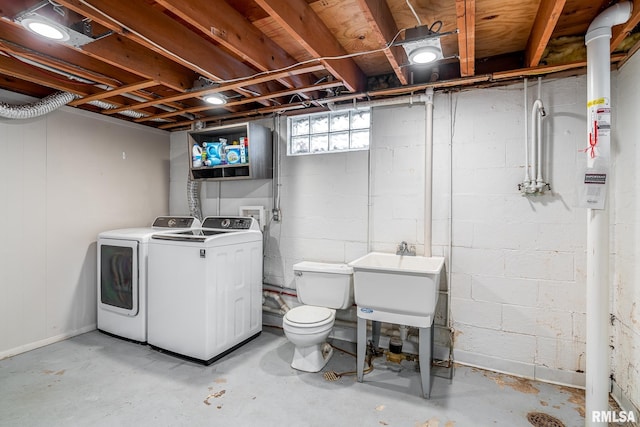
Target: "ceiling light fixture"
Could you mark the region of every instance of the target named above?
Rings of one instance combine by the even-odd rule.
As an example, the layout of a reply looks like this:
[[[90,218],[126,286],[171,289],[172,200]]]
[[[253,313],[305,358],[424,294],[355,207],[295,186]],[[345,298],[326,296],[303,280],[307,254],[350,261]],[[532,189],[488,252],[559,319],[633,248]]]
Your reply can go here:
[[[395,44],[403,47],[409,59],[412,64],[426,64],[434,62],[443,58],[442,47],[441,48],[440,38],[443,34],[431,30],[430,26],[423,25],[412,28],[406,30],[405,35],[405,39]]]
[[[226,98],[222,95],[218,93],[214,93],[212,94],[206,95],[203,99],[205,100],[204,101],[213,105],[223,105],[227,102]]]
[[[434,46],[424,46],[415,48],[409,52],[408,56],[411,63],[416,64],[425,64],[433,62],[437,59],[440,54],[441,57],[442,53],[441,50]]]
[[[66,28],[47,20],[42,19],[38,16],[23,18],[20,22],[25,28],[34,33],[49,39],[63,42],[69,40],[70,36]]]

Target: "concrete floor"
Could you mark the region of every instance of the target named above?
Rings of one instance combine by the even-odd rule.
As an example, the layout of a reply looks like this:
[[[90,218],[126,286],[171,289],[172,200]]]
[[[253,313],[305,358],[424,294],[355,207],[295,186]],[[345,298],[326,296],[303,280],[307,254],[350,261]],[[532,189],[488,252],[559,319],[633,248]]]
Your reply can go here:
[[[279,329],[266,327],[261,335],[246,345],[206,367],[155,351],[148,347],[111,337],[95,331],[0,361],[0,426],[370,426],[446,427],[481,426],[531,426],[526,417],[530,411],[544,412],[563,421],[567,427],[584,426],[584,393],[579,390],[526,380],[469,367],[456,367],[452,382],[447,377],[448,371],[435,369],[431,400],[419,398],[419,375],[412,363],[404,362],[398,373],[380,358],[374,363],[375,369],[365,376],[365,383],[357,383],[354,376],[344,376],[335,382],[326,381],[321,373],[314,374],[295,371],[289,366],[293,348]],[[336,350],[325,370],[340,372],[355,370],[355,357]],[[333,345],[354,351],[352,344],[334,340]]]

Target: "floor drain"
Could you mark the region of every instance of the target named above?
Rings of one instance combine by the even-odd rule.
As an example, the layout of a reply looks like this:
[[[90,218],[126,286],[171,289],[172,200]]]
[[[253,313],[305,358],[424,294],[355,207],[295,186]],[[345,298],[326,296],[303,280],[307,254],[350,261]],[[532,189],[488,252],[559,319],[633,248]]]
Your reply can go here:
[[[526,415],[528,420],[534,427],[565,427],[564,423],[558,419],[552,416],[545,413],[539,412],[531,412]]]

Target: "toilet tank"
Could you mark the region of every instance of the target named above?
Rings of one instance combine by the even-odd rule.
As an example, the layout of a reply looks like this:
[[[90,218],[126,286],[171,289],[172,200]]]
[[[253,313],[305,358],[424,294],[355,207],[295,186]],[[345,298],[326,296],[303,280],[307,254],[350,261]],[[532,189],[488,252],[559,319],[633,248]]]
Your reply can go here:
[[[305,261],[295,264],[293,267],[298,298],[299,301],[304,304],[330,308],[335,309],[345,309],[350,307],[354,303],[353,278],[353,269],[345,264],[337,264]]]

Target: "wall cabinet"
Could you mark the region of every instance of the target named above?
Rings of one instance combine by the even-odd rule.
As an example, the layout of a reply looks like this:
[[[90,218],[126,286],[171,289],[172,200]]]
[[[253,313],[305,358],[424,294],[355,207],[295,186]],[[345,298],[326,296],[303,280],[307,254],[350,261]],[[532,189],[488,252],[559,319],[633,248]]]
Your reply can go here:
[[[242,123],[202,129],[188,133],[188,150],[190,162],[190,172],[193,180],[227,180],[250,179],[267,179],[273,177],[272,137],[270,129],[255,123]],[[193,158],[194,145],[198,150],[206,153],[210,143],[220,148],[220,157],[224,159],[221,164],[215,156],[210,156],[208,160],[216,159],[209,165],[194,163]],[[242,159],[239,155],[241,149],[241,145],[233,146],[234,141],[241,142],[246,138],[247,142]],[[226,141],[226,153],[220,144],[222,141]],[[227,152],[230,158],[226,161]],[[238,147],[232,150],[231,147]]]

